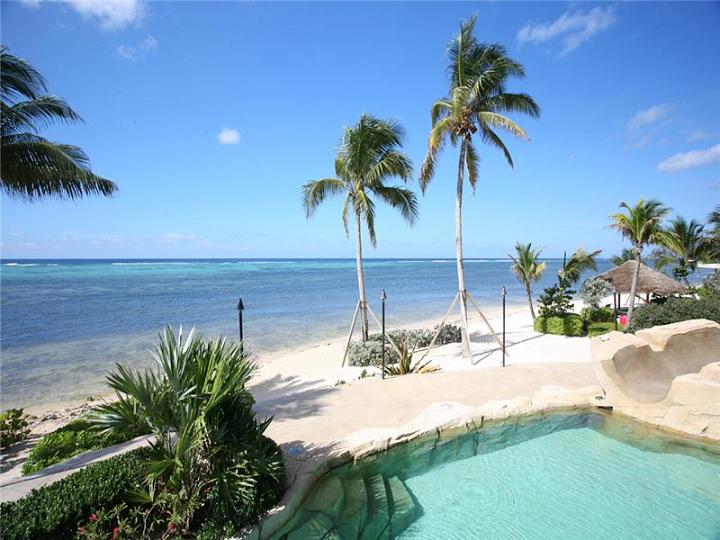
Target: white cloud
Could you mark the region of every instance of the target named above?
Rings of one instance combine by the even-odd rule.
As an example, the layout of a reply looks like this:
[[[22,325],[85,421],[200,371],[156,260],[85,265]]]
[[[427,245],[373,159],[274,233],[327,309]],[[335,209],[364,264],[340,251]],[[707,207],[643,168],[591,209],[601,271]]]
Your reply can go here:
[[[638,112],[627,122],[627,129],[630,131],[636,131],[643,127],[653,124],[667,117],[672,110],[672,106],[668,104],[659,104]]]
[[[562,45],[560,54],[564,55],[574,50],[594,35],[607,29],[617,21],[613,7],[604,8],[596,7],[587,12],[581,11],[564,12],[557,20],[547,23],[529,24],[520,29],[516,38],[519,44],[532,43],[539,43],[559,39]]]
[[[145,5],[144,0],[58,0],[67,5],[87,19],[97,21],[103,29],[108,30],[119,29],[138,22],[142,20],[145,14]],[[21,0],[24,5],[33,8],[38,8],[42,1],[46,2],[50,0]]]
[[[137,45],[133,46],[124,45],[119,45],[116,49],[117,54],[121,57],[130,60],[137,60],[143,58],[146,52],[148,52],[157,48],[157,40],[149,34],[144,40]]]
[[[718,162],[720,162],[720,144],[717,144],[705,150],[698,150],[680,153],[670,157],[658,164],[657,170],[661,172],[677,172],[706,165]]]
[[[224,127],[217,136],[217,140],[223,145],[236,144],[240,141],[240,135],[238,131],[232,128]]]

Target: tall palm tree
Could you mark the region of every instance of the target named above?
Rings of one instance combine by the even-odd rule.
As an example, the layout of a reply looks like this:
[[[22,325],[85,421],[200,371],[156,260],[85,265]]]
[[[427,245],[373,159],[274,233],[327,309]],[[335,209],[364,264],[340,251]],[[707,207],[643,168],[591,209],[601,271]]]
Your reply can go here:
[[[546,262],[539,262],[539,257],[543,249],[533,250],[531,243],[523,244],[518,242],[515,246],[516,256],[508,255],[512,261],[511,270],[513,273],[524,285],[528,300],[530,311],[533,321],[536,319],[532,298],[531,283],[539,281],[546,267]]]
[[[466,169],[469,183],[474,192],[478,176],[478,153],[473,143],[473,135],[477,133],[482,141],[500,149],[504,154],[509,166],[513,166],[512,158],[505,144],[495,130],[499,129],[523,140],[529,140],[526,131],[502,113],[514,112],[527,114],[533,117],[539,116],[540,108],[528,94],[505,92],[505,85],[511,77],[523,78],[525,72],[523,66],[509,57],[500,44],[480,44],[473,35],[475,17],[461,24],[459,32],[450,43],[448,52],[449,58],[448,72],[450,76],[449,95],[433,103],[431,111],[432,126],[428,140],[428,150],[420,171],[420,187],[424,194],[434,175],[438,156],[448,140],[454,146],[460,145],[456,186],[455,223],[456,262],[463,328],[463,351],[466,357],[470,354],[467,327],[467,309],[462,240],[462,202],[465,173]]]
[[[711,229],[707,231],[706,242],[705,240],[708,261],[720,262],[720,204],[708,215],[708,225]]]
[[[662,230],[661,223],[663,218],[669,213],[670,209],[657,200],[645,200],[641,198],[633,207],[622,201],[619,206],[623,211],[615,213],[610,216],[612,220],[610,227],[614,228],[630,241],[635,252],[636,267],[631,284],[630,299],[628,313],[628,328],[631,324],[633,314],[642,253],[644,247],[648,244],[657,244],[660,240]]]
[[[0,150],[2,157],[0,168],[0,188],[9,195],[31,200],[52,196],[74,199],[89,195],[102,195],[109,196],[118,189],[114,183],[91,172],[87,155],[77,146],[52,142],[37,134],[54,121],[69,122],[81,121],[80,116],[63,100],[53,96],[45,95],[47,88],[45,79],[38,71],[25,61],[9,53],[5,46],[0,46],[0,106],[2,113],[0,124]]]
[[[704,231],[704,225],[694,220],[688,221],[682,217],[677,217],[670,222],[669,227],[661,232],[660,243],[665,252],[672,257],[674,265],[673,273],[678,280],[682,280],[688,285],[687,275],[696,270],[698,261],[706,254],[708,248]]]
[[[587,252],[580,246],[568,259],[564,256],[563,264],[558,274],[560,280],[564,281],[569,286],[578,282],[583,272],[590,270],[597,270],[597,265],[596,258],[601,252],[601,250],[596,250],[592,252]]]
[[[345,194],[342,211],[342,221],[345,231],[349,235],[348,214],[353,213],[355,220],[357,274],[360,306],[362,317],[362,339],[368,340],[368,318],[363,267],[362,228],[365,224],[372,245],[376,246],[375,217],[375,204],[370,196],[375,196],[399,211],[405,220],[412,225],[417,218],[418,210],[415,194],[409,189],[399,186],[386,186],[384,182],[393,176],[407,182],[412,176],[412,165],[410,159],[400,151],[404,132],[398,123],[363,114],[354,126],[345,128],[335,163],[335,177],[316,180],[303,185],[304,207],[308,218],[313,215],[318,207],[330,195]]]

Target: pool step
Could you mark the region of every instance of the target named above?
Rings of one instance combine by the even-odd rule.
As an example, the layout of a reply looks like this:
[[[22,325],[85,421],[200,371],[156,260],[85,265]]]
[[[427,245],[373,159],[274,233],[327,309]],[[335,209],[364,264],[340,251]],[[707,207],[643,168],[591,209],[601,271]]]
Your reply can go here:
[[[384,479],[380,474],[376,474],[364,478],[367,495],[367,522],[360,535],[360,540],[374,540],[390,538],[389,532],[390,512],[387,490]]]
[[[285,535],[286,540],[342,540],[343,537],[338,533],[332,520],[323,514],[317,513]]]
[[[356,540],[367,523],[368,511],[367,493],[364,479],[360,476],[352,476],[347,478],[343,479],[343,484],[345,496],[345,501],[337,522],[338,529],[344,538],[348,540]]]
[[[396,476],[387,479],[388,494],[391,501],[392,511],[390,521],[390,531],[391,537],[395,537],[409,527],[416,517],[417,509],[415,503],[406,486],[402,480]]]

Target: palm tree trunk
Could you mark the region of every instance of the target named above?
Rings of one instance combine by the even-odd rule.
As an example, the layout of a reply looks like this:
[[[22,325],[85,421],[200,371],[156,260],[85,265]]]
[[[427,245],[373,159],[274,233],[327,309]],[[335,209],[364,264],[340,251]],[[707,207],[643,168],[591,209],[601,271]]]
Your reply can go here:
[[[536,317],[534,310],[532,298],[531,289],[529,283],[524,284],[526,288],[526,292],[528,299],[530,311],[532,318],[533,321],[535,321]]]
[[[638,279],[639,279],[640,266],[641,262],[641,247],[636,245],[636,258],[635,256],[636,264],[636,268],[632,278],[630,295],[628,313],[628,319],[627,328],[629,329],[631,325],[634,309]]]
[[[362,241],[361,217],[359,212],[356,212],[356,262],[358,285],[360,307],[362,326],[362,341],[367,341],[369,336],[369,329],[366,296],[363,266]]]
[[[461,145],[457,179],[455,223],[456,227],[456,258],[458,281],[458,288],[460,296],[462,347],[464,357],[470,358],[470,348],[468,330],[467,302],[464,271],[462,236],[462,201],[464,180],[465,161],[468,141],[464,140]]]

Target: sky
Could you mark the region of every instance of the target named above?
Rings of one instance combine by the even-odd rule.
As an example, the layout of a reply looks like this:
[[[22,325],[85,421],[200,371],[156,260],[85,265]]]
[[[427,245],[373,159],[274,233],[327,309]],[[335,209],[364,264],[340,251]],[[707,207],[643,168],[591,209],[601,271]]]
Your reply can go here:
[[[93,171],[119,184],[115,197],[29,203],[2,195],[2,258],[259,257],[354,257],[354,241],[341,228],[340,199],[326,202],[310,221],[304,216],[300,187],[307,181],[332,175],[334,156],[343,127],[354,123],[362,112],[399,121],[406,130],[404,149],[418,170],[426,152],[431,102],[447,93],[447,45],[462,19],[477,15],[476,35],[481,41],[502,43],[513,58],[525,65],[527,77],[509,82],[508,90],[530,93],[543,109],[540,119],[512,116],[530,134],[530,143],[506,138],[516,166],[511,169],[498,151],[479,142],[481,165],[476,193],[467,192],[464,201],[465,257],[505,257],[519,240],[543,247],[545,256],[557,257],[580,246],[612,256],[626,244],[607,224],[620,202],[655,197],[673,208],[673,214],[704,221],[720,198],[720,3],[454,3],[146,2],[139,0],[116,2],[24,0],[1,3],[2,42],[45,74],[52,94],[63,97],[83,116],[83,124],[55,125],[42,134],[50,139],[81,146],[90,157]],[[365,251],[368,257],[449,257],[454,255],[454,196],[458,149],[446,147],[434,179],[420,201],[420,220],[410,228],[393,209],[379,207],[376,222],[378,245]]]

